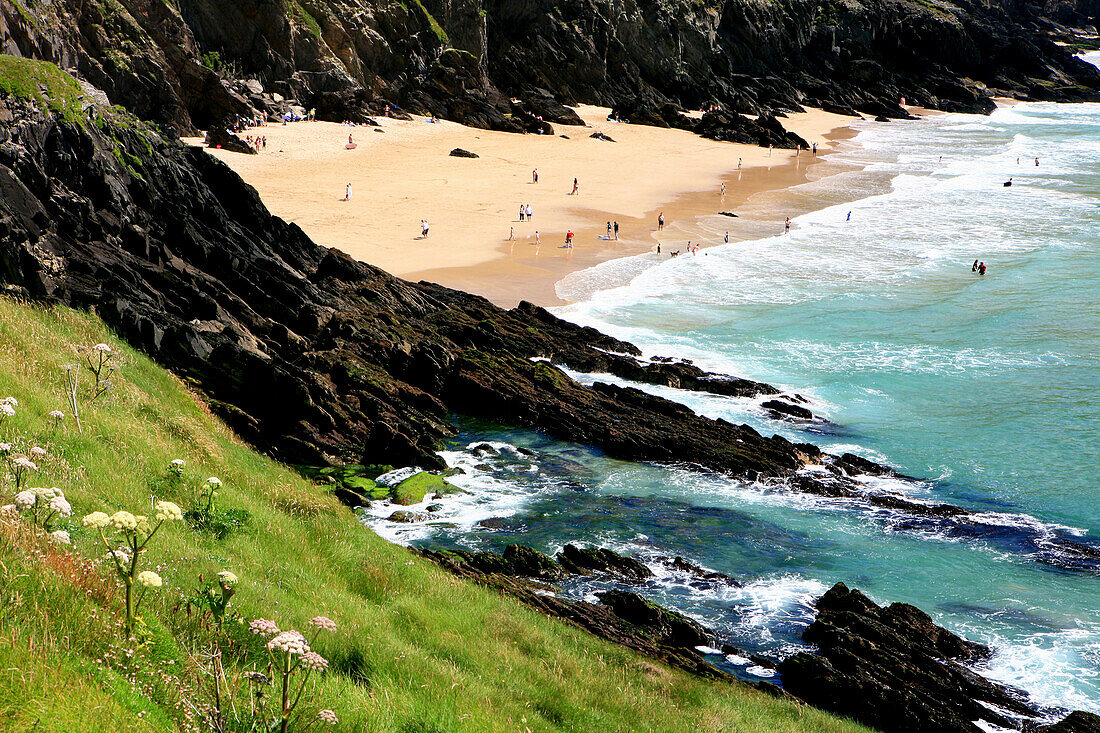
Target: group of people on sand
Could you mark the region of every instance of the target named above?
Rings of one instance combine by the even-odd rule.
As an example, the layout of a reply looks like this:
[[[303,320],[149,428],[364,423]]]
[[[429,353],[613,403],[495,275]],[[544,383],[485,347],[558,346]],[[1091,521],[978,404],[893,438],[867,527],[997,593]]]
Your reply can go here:
[[[266,135],[262,136],[254,136],[248,135],[245,140],[246,144],[255,151],[258,152],[266,149],[267,145]]]
[[[608,220],[606,227],[607,233],[606,238],[610,240],[614,239],[616,242],[619,238],[619,223],[616,221],[612,222]]]

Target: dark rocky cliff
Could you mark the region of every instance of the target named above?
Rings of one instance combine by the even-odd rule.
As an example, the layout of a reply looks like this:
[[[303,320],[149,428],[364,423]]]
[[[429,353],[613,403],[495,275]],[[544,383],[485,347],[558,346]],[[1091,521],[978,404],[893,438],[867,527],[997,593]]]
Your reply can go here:
[[[1097,98],[1100,74],[1053,41],[1075,37],[1073,26],[1089,26],[1097,17],[1095,0],[651,0],[623,3],[613,0],[249,0],[231,3],[208,0],[59,0],[51,4],[0,0],[0,48],[6,53],[47,60],[76,71],[136,114],[188,131],[255,108],[272,113],[272,101],[294,100],[332,117],[377,114],[387,102],[494,129],[519,130],[525,126],[505,95],[526,99],[532,111],[552,121],[561,109],[547,99],[620,105],[641,98],[652,106],[671,103],[692,107],[713,101],[746,113],[811,105],[899,117],[898,98],[947,110],[988,112],[990,94],[1063,101]],[[253,79],[250,89],[236,80]]]

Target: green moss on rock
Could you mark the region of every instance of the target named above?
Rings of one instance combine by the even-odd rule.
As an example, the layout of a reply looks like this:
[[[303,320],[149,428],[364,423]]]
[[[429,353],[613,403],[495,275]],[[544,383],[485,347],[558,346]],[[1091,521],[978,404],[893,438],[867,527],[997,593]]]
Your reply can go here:
[[[52,110],[68,121],[83,121],[81,100],[82,91],[76,80],[53,64],[14,56],[0,55],[0,92],[25,100],[34,102],[42,108]]]
[[[447,494],[460,493],[462,490],[448,482],[440,476],[426,472],[420,472],[402,481],[393,488],[393,501],[398,504],[405,505],[411,505],[421,503],[428,494]]]

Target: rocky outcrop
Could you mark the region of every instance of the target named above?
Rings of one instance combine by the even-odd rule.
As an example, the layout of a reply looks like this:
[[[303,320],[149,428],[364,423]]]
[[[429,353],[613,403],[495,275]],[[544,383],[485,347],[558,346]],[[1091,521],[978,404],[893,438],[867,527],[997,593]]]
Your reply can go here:
[[[784,689],[814,706],[856,719],[884,733],[920,730],[935,733],[980,733],[979,721],[1005,729],[1033,731],[1041,713],[1027,698],[1025,693],[988,680],[968,667],[993,655],[988,647],[962,638],[935,624],[927,614],[908,604],[896,603],[884,608],[840,582],[817,601],[818,616],[802,635],[817,651],[797,654],[783,661],[779,668]],[[1078,730],[1072,726],[1096,717],[1075,712],[1053,730]]]
[[[732,680],[730,675],[713,667],[695,647],[717,643],[715,633],[682,614],[654,603],[631,591],[617,589],[597,592],[598,604],[567,597],[554,584],[576,574],[559,554],[557,561],[533,549],[518,545],[509,545],[502,554],[483,552],[412,550],[457,575],[497,589],[544,613],[569,622],[598,636],[650,657],[706,678]],[[602,557],[608,569],[633,566],[646,567],[636,561],[603,548],[589,548],[590,555]],[[618,580],[628,580],[631,576],[620,576]]]

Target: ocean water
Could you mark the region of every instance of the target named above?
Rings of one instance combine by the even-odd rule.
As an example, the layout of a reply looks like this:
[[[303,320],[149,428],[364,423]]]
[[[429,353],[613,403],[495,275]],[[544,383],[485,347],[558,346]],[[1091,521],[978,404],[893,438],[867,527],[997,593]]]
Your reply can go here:
[[[594,542],[632,553],[651,564],[658,576],[643,592],[700,620],[746,651],[780,657],[798,650],[816,597],[838,580],[859,588],[878,602],[912,602],[955,631],[993,646],[997,654],[980,672],[1026,690],[1042,706],[1100,711],[1100,575],[1095,564],[1066,569],[1048,552],[1050,539],[1068,539],[1100,547],[1100,134],[1100,105],[1019,104],[988,116],[943,115],[912,122],[868,123],[830,161],[846,171],[746,206],[742,221],[704,217],[692,225],[695,237],[716,240],[732,225],[731,243],[674,259],[628,258],[577,274],[560,284],[560,292],[584,300],[557,310],[561,316],[632,341],[648,353],[690,358],[703,367],[769,382],[804,395],[830,423],[812,430],[770,419],[754,401],[645,386],[705,414],[748,423],[760,430],[884,461],[917,480],[891,482],[890,487],[919,499],[949,501],[980,512],[981,530],[908,518],[853,502],[820,499],[685,468],[613,461],[593,449],[553,441],[536,434],[472,422],[446,459],[467,472],[454,480],[470,490],[425,526],[392,525],[383,519],[392,508],[374,507],[374,529],[396,541],[495,550],[514,541],[552,552],[569,542]],[[657,557],[676,555],[740,579],[742,588],[694,583],[659,564]],[[775,679],[773,670],[746,657],[712,658],[741,677]],[[776,210],[795,205],[812,212],[796,217],[789,236],[775,230]],[[584,597],[596,586],[579,582],[566,591]],[[620,381],[605,375],[573,374],[578,381]],[[989,267],[983,278],[970,270],[975,258]],[[498,453],[472,449],[488,439]]]

